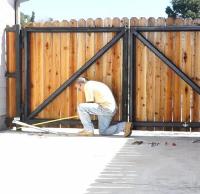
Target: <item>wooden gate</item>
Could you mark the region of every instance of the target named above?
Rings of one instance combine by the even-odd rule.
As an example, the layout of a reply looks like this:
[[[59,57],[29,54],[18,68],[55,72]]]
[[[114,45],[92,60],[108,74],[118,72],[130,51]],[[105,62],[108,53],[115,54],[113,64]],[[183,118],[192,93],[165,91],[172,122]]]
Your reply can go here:
[[[46,24],[35,23],[31,26],[22,29],[23,38],[22,42],[23,47],[21,51],[22,55],[22,107],[23,112],[21,116],[24,121],[29,122],[37,122],[43,120],[55,119],[77,115],[77,105],[84,100],[84,95],[75,89],[73,82],[81,75],[93,80],[101,81],[107,84],[112,90],[116,99],[118,107],[118,112],[114,119],[116,121],[127,120],[127,109],[128,101],[126,93],[126,89],[128,84],[128,73],[127,69],[128,65],[127,50],[128,31],[126,27],[126,19],[121,22],[118,18],[112,19],[107,19],[104,20],[100,19],[93,20],[91,19],[78,21],[74,20],[61,22],[45,23]],[[61,123],[74,124],[79,123],[79,120],[69,119]]]
[[[151,18],[147,20],[143,18],[139,20],[136,18],[132,18],[131,23],[131,60],[130,103],[130,117],[133,122],[135,127],[151,127],[154,131],[156,126],[160,130],[183,130],[200,127],[199,120],[200,122],[200,86],[200,55],[198,51],[200,48],[200,27],[195,25],[194,22],[200,20],[185,20],[179,19],[175,20],[171,18],[165,19],[161,18],[157,19]]]
[[[73,84],[74,80],[81,75],[85,76],[90,79],[104,82],[113,90],[119,109],[114,121],[129,120],[134,124],[135,128],[139,127],[143,129],[154,130],[156,129],[167,130],[188,130],[200,128],[200,63],[200,56],[198,52],[200,48],[200,31],[199,20],[166,19],[160,18],[156,19],[134,18],[121,20],[118,18],[110,19],[105,19],[70,21],[43,23],[34,23],[30,26],[26,27],[21,30],[23,38],[21,42],[12,40],[11,32],[7,32],[8,62],[8,75],[16,70],[9,70],[10,65],[15,63],[10,61],[18,57],[18,69],[22,68],[22,74],[17,81],[18,87],[15,87],[15,80],[9,77],[8,92],[8,118],[16,116],[15,111],[17,104],[22,120],[29,122],[36,122],[39,120],[46,120],[72,116],[77,114],[77,104],[84,101],[84,95],[77,92]],[[17,97],[18,103],[21,99],[20,107],[14,99],[15,94],[10,93],[18,90],[13,90],[12,87],[20,89],[21,80],[22,78],[22,93],[19,99]],[[21,45],[21,54],[11,55],[17,45],[16,41]],[[79,123],[79,120],[66,120],[67,124]]]

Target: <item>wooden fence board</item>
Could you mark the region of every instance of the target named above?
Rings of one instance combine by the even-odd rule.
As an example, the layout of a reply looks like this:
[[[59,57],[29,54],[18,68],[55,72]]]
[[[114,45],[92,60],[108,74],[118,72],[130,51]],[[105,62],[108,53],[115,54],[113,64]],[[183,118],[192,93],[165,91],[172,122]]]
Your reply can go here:
[[[136,100],[135,98],[136,102],[136,109],[135,116],[136,120],[143,120],[143,118],[141,116],[141,111],[142,107],[141,98],[142,98],[141,93],[141,85],[143,80],[142,73],[142,50],[144,47],[141,42],[140,43],[137,39],[136,41],[136,45],[137,49],[136,56]],[[139,20],[138,23],[139,25]]]
[[[182,108],[181,106],[182,114],[182,120],[183,122],[187,122],[189,121],[188,114],[189,96],[189,87],[186,83],[182,81],[181,84],[182,104],[181,102]],[[183,44],[182,51],[183,49],[182,56],[182,60],[181,67],[183,71],[187,74],[188,74],[188,65],[189,57],[187,57],[191,54],[190,52],[190,48],[187,48],[188,44],[190,45],[190,39],[188,36],[188,32],[182,32],[182,40]],[[188,40],[189,42],[187,42]]]
[[[15,78],[7,78],[6,81],[6,88],[7,98],[6,103],[7,117],[11,118],[16,116],[16,82]],[[9,73],[15,73],[16,69],[16,57],[15,46],[16,42],[15,37],[15,33],[13,32],[7,32],[6,36],[7,48],[6,46],[7,59],[7,63],[6,65],[8,74]]]
[[[165,98],[166,97],[162,96],[162,78],[161,80],[162,72],[164,67],[162,62],[156,56],[155,67],[155,94],[154,92],[155,98],[155,121],[162,121],[163,119],[163,109],[162,104],[163,106],[163,100],[164,102]],[[162,34],[160,32],[156,32],[155,39],[155,46],[161,50],[163,53],[164,51],[164,49],[162,43]],[[158,18],[156,24],[157,25],[163,25],[163,18]]]
[[[49,95],[51,95],[53,91],[53,89],[50,84],[52,79],[51,80],[52,76],[53,56],[52,51],[53,53],[53,34],[51,33],[44,33],[44,54],[45,52],[44,59],[44,67],[45,65],[44,71],[44,75],[45,75],[43,79],[44,83],[44,99],[47,99]],[[51,114],[51,110],[52,110],[51,106],[53,105],[49,104],[43,111],[44,113],[44,118],[52,118],[50,114]],[[43,26],[51,26],[51,24],[49,23],[47,23]]]
[[[44,72],[43,51],[44,51],[43,44],[43,34],[41,33],[31,33],[31,40],[32,44],[31,49],[31,60],[30,71],[31,89],[31,95],[32,97],[30,103],[31,111],[32,111],[40,104],[41,104],[44,98],[44,82],[43,80]],[[42,112],[38,114],[38,117],[43,117],[44,112]],[[40,24],[37,25],[40,26]]]
[[[77,33],[70,33],[70,59],[69,67],[70,71],[69,74],[72,75],[75,71],[76,73],[77,67],[77,54],[78,56],[77,49]],[[73,83],[70,87],[70,101],[68,103],[70,104],[69,108],[70,116],[76,115],[77,113],[77,94],[76,89],[74,84]],[[71,20],[69,26],[72,27],[77,27],[77,25],[78,25],[76,20]]]
[[[85,48],[86,42],[86,34],[84,33],[78,33],[77,36],[77,43],[78,41],[77,47],[77,51],[78,55],[77,56],[77,69],[78,69],[85,64],[86,60],[86,46]],[[85,97],[83,92],[78,91],[77,94],[77,104],[85,102]],[[82,19],[78,21],[78,26],[81,27],[86,27],[86,21]],[[87,73],[86,72],[81,75],[84,77],[86,77]]]
[[[6,85],[7,83],[7,90],[6,88],[7,92],[6,90],[7,94],[7,101],[6,99],[7,107],[7,116],[8,118],[12,118],[16,116],[16,82],[15,78],[7,78]]]
[[[103,66],[103,79],[111,89],[112,87],[112,63],[113,65],[112,56],[112,49],[109,49],[105,54],[103,58],[105,60],[103,64],[104,68]],[[106,44],[112,39],[113,35],[112,33],[105,33],[104,36],[104,45]],[[104,26],[107,27],[112,27],[112,19],[110,18],[106,18],[104,21]]]
[[[95,54],[94,47],[95,46],[94,41],[94,33],[86,33],[86,61],[87,61]],[[93,65],[87,70],[86,75],[89,80],[94,78],[95,76],[95,66]],[[86,26],[89,27],[93,27],[95,26],[94,21],[93,19],[89,18],[86,22]]]
[[[149,50],[147,50],[147,56],[148,60],[147,67],[147,72],[146,77],[147,75],[146,88],[146,97],[148,100],[146,105],[147,117],[147,121],[154,121],[154,117],[155,101],[154,99],[155,97],[154,93],[155,89],[155,82],[154,78],[155,74],[155,58],[156,56]],[[155,40],[155,33],[149,32],[147,37],[149,41],[150,41],[154,44],[155,43],[154,38]],[[155,22],[156,22],[155,18],[149,18],[148,21],[148,26],[155,26]]]
[[[186,66],[185,71],[188,76],[192,78],[192,61],[193,56],[192,56],[194,45],[193,38],[194,40],[193,32],[186,32],[186,45],[187,55]],[[184,121],[189,122],[191,121],[191,112],[193,91],[191,87],[188,84],[186,88],[185,87],[186,99],[186,112],[185,114],[186,120]],[[192,19],[186,19],[185,22],[186,25],[192,25]]]
[[[51,87],[53,92],[60,86],[60,43],[60,33],[53,33],[52,38],[53,43],[52,56],[52,65],[51,72],[52,70],[52,75],[50,83],[49,83]],[[60,109],[61,105],[59,97],[58,97],[52,101],[51,106],[51,113],[50,113],[52,118],[59,118],[60,116]],[[54,26],[58,26],[60,24],[57,22],[56,22],[52,24],[54,24]],[[58,81],[53,81],[53,80],[57,80]]]
[[[200,49],[200,32],[195,32],[194,43],[194,57],[193,72],[194,80],[199,86],[200,84],[200,53],[198,52]],[[192,116],[193,115],[192,121],[200,121],[200,95],[195,92],[194,91],[193,100]],[[199,22],[200,20],[200,19],[196,19],[198,20],[195,22]]]
[[[121,41],[123,40],[119,40],[112,48],[112,88],[116,101],[118,108],[117,114],[116,114],[114,119],[117,120],[119,120],[121,112],[121,111],[122,102],[121,104],[122,99],[122,95],[118,92],[121,91],[122,91],[121,85],[122,65],[122,55],[121,46],[123,42]],[[114,18],[113,21],[112,26],[115,27],[120,27],[120,19],[118,18]],[[114,33],[113,35],[115,35]]]
[[[61,71],[61,75],[60,79],[61,83],[60,82],[61,86],[70,76],[69,69],[70,62],[69,64],[70,54],[69,52],[70,48],[70,34],[68,33],[61,33],[61,67],[60,65]],[[70,101],[69,90],[71,89],[67,88],[61,93],[60,97],[60,101],[63,102],[61,108],[60,106],[61,113],[61,117],[67,117],[71,116],[69,111],[70,107],[70,105],[68,102]],[[67,21],[63,21],[60,26],[67,27],[69,26],[69,22]]]
[[[180,77],[173,73],[173,78],[172,78],[174,82],[173,87],[173,121],[181,121],[181,91],[180,87],[181,81]],[[174,57],[174,62],[177,66],[177,67],[181,68],[181,61],[182,45],[181,32],[175,32],[174,43],[174,47],[173,54],[174,52],[173,59]],[[183,22],[182,19],[176,19],[175,21],[175,25],[180,26],[178,25],[182,25]]]
[[[102,66],[103,62],[102,58],[98,59],[95,63],[95,80],[100,81],[102,81],[103,77],[103,73],[102,69],[103,70]],[[94,41],[95,43],[94,50],[96,54],[104,45],[103,44],[103,33],[95,33],[94,36]],[[97,18],[95,21],[95,27],[103,27],[103,20],[101,18]]]
[[[162,86],[164,89],[165,100],[164,107],[164,111],[163,116],[164,116],[163,120],[168,122],[172,121],[172,90],[172,85],[173,81],[172,80],[172,76],[173,72],[172,71],[167,65],[163,64],[164,65],[164,69],[163,76],[165,76],[164,85]],[[173,62],[173,56],[174,50],[173,46],[174,38],[174,32],[167,32],[166,35],[165,52],[168,58],[172,60]],[[174,23],[174,19],[170,18],[169,17],[166,21],[166,24],[169,25],[173,25]]]

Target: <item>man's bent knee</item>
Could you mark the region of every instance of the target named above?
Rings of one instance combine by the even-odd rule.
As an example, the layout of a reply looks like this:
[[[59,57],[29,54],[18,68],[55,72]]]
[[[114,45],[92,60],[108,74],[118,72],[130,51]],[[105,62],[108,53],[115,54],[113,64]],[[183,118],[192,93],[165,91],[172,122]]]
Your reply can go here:
[[[85,103],[80,103],[77,108],[78,111],[85,111],[86,109],[87,108]]]

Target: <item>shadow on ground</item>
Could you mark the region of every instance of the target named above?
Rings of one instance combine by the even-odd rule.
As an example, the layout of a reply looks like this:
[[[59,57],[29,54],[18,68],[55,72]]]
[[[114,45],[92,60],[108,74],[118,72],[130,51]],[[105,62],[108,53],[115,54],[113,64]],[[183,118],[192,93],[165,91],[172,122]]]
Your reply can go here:
[[[105,168],[98,178],[90,185],[85,194],[187,194],[200,193],[200,170],[199,166],[200,160],[200,141],[193,142],[199,138],[152,137],[136,137],[134,138],[130,138],[127,142],[120,150],[112,160]]]

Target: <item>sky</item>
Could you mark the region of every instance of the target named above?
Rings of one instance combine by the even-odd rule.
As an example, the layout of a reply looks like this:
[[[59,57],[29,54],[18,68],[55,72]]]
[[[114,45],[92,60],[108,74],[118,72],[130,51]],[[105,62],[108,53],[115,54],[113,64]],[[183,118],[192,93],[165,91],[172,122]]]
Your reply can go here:
[[[40,21],[44,20],[48,18],[52,18],[55,20],[62,20],[79,19],[83,18],[86,19],[91,18],[95,19],[96,18],[117,17],[121,18],[126,17],[130,18],[133,17],[156,17],[154,18],[163,17],[168,17],[165,13],[165,8],[170,4],[171,0],[30,0],[21,4],[21,11],[26,14],[31,15],[32,11],[36,12],[35,13],[35,17],[36,21]]]

